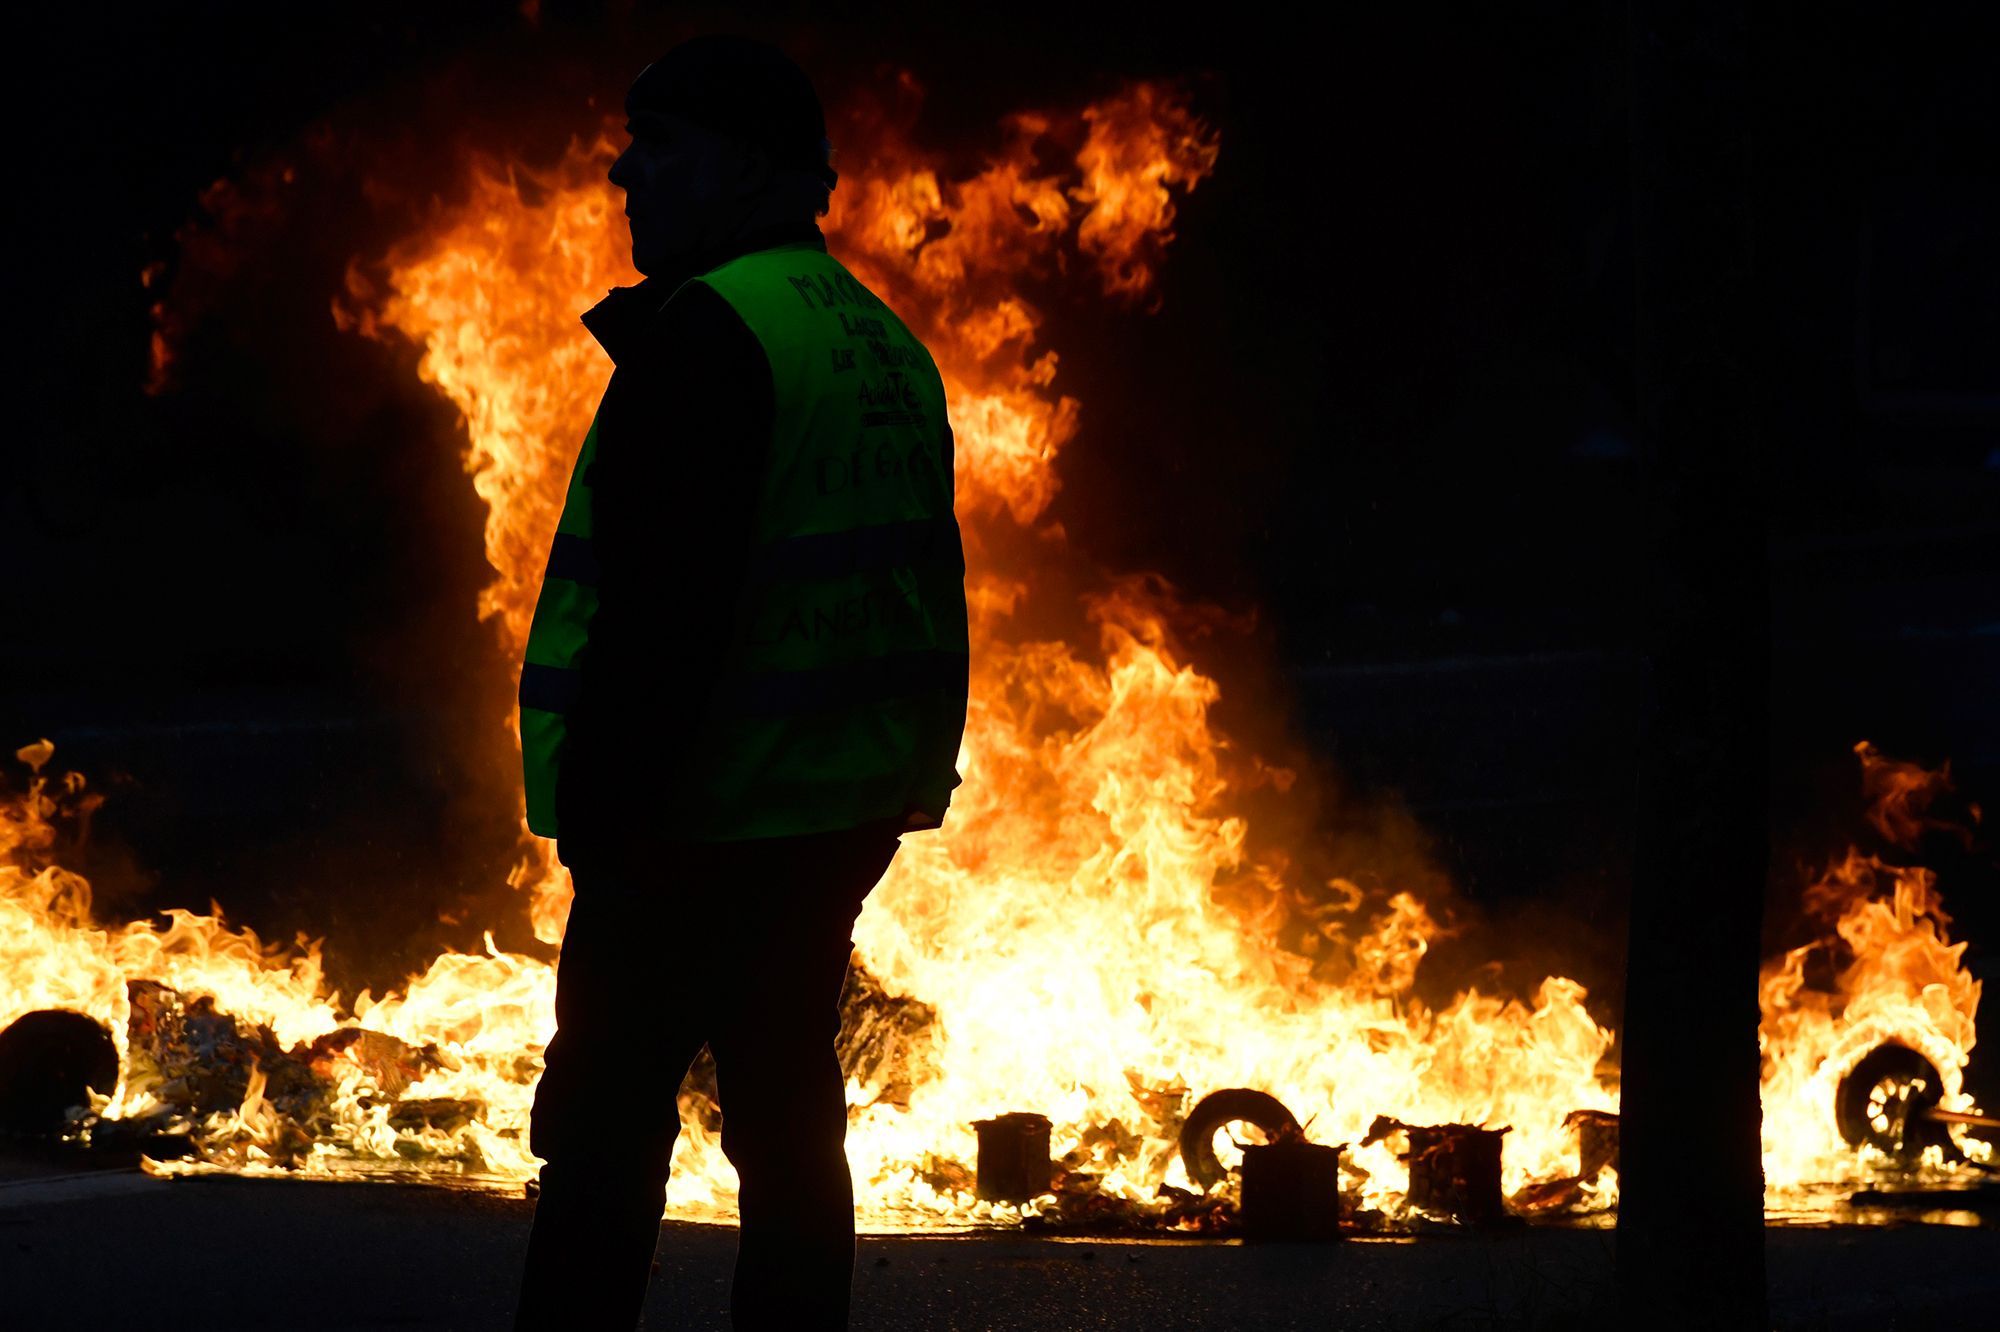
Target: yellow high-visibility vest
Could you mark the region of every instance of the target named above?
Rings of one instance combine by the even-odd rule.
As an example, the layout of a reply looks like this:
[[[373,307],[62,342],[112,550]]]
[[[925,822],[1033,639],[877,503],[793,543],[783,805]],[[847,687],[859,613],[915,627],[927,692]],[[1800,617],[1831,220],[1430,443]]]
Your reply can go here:
[[[966,716],[968,646],[963,553],[953,509],[953,448],[941,380],[929,353],[887,306],[817,244],[809,242],[748,253],[695,278],[728,301],[762,346],[771,367],[775,408],[743,593],[726,641],[714,645],[722,668],[709,698],[683,701],[693,719],[687,752],[662,758],[692,775],[687,797],[660,811],[662,832],[718,842],[831,831],[896,817],[917,828],[941,823],[958,780],[955,764]],[[578,455],[532,623],[519,697],[529,827],[540,836],[557,836],[556,800],[569,712],[580,690],[597,602],[589,475],[599,436],[594,421]]]

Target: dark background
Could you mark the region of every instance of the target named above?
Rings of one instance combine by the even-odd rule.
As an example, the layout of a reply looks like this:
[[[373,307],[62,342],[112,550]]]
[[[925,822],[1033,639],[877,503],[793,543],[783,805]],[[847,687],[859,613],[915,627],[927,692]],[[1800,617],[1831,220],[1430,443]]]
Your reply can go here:
[[[5,638],[0,641],[0,739],[44,737],[107,792],[86,867],[118,910],[217,901],[266,932],[325,934],[337,976],[381,984],[490,922],[513,851],[492,637],[471,614],[484,569],[480,505],[441,437],[455,413],[413,374],[414,354],[334,331],[327,311],[349,258],[380,254],[427,191],[449,190],[465,142],[546,159],[655,52],[703,26],[758,32],[794,49],[831,102],[898,65],[929,90],[920,135],[976,157],[998,115],[1032,104],[1075,106],[1135,76],[1179,76],[1223,139],[1217,172],[1184,200],[1154,316],[1053,291],[1045,335],[1085,413],[1055,515],[1105,569],[1163,571],[1190,599],[1256,615],[1255,630],[1212,641],[1198,661],[1225,681],[1224,727],[1319,774],[1330,805],[1404,801],[1477,930],[1426,967],[1443,982],[1498,951],[1524,986],[1551,967],[1580,976],[1614,1018],[1632,823],[1642,466],[1632,437],[1630,245],[1623,10],[1589,3],[1336,8],[1314,27],[1237,5],[1201,19],[897,4],[834,23],[792,6],[738,6],[728,18],[668,5],[366,4],[329,7],[195,5],[113,18],[74,9],[17,21],[15,327],[18,460],[4,469]],[[1757,240],[1773,476],[1773,946],[1797,941],[1797,873],[1857,832],[1855,740],[1955,772],[1975,799],[2000,790],[2000,198],[1992,23],[1972,5],[1822,4],[1760,19]],[[2000,927],[1990,854],[1931,847],[1983,971]],[[188,316],[171,393],[145,395],[150,303],[167,291]],[[255,207],[202,197],[220,179]],[[526,943],[511,909],[500,941]]]

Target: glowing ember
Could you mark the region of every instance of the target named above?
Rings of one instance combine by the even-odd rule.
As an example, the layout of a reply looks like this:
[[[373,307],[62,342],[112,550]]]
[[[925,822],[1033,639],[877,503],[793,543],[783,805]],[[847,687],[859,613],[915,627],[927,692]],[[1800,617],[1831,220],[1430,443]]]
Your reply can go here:
[[[1319,890],[1313,957],[1281,947],[1287,865],[1252,855],[1228,746],[1208,719],[1219,690],[1175,645],[1168,594],[1154,579],[1103,580],[1074,558],[1046,512],[1057,491],[1054,458],[1078,434],[1082,406],[1059,391],[1057,353],[1041,346],[1032,283],[1084,271],[1114,299],[1148,302],[1171,238],[1174,191],[1196,188],[1217,163],[1218,138],[1171,88],[1143,84],[1079,113],[1013,115],[983,171],[951,180],[909,142],[918,89],[905,76],[896,108],[864,107],[850,118],[828,244],[924,338],[943,371],[959,448],[958,509],[966,532],[975,653],[962,787],[946,829],[911,837],[857,924],[858,957],[871,982],[857,1004],[849,1147],[862,1213],[878,1224],[954,1223],[1019,1213],[972,1197],[973,1121],[1020,1109],[1049,1115],[1070,1187],[1150,1208],[1162,1183],[1190,1189],[1175,1149],[1180,1119],[1204,1091],[1245,1085],[1275,1093],[1321,1142],[1360,1142],[1374,1118],[1505,1126],[1506,1191],[1577,1173],[1571,1112],[1617,1107],[1599,1066],[1612,1042],[1574,981],[1551,976],[1529,1001],[1470,990],[1436,1011],[1413,996],[1412,981],[1437,927],[1421,901],[1397,892],[1373,911],[1345,880]],[[326,991],[313,947],[277,950],[211,916],[171,911],[166,927],[93,923],[87,883],[52,862],[59,808],[87,799],[78,779],[37,776],[0,825],[0,1025],[33,1008],[70,1007],[105,1021],[126,1051],[129,981],[156,980],[237,1020],[221,1037],[253,1053],[236,1105],[204,1113],[150,1063],[99,1107],[107,1119],[173,1111],[194,1122],[203,1166],[353,1173],[398,1169],[519,1180],[535,1173],[524,1132],[540,1051],[553,1027],[551,966],[495,951],[441,956],[400,994],[345,1004]],[[617,148],[608,130],[581,141],[548,170],[473,157],[464,198],[377,262],[356,262],[336,315],[344,328],[418,343],[421,374],[463,413],[465,465],[488,508],[485,551],[496,573],[479,606],[500,628],[506,669],[517,665],[569,468],[610,368],[575,316],[631,272],[617,194],[603,178]],[[1934,1058],[1954,1109],[1979,989],[1964,973],[1927,873],[1851,856],[1808,896],[1848,950],[1838,995],[1808,993],[1801,949],[1765,972],[1766,1133],[1774,1186],[1858,1170],[1833,1128],[1831,1085],[1874,1042],[1895,1035]],[[696,1094],[687,1091],[669,1206],[692,1216],[728,1211],[735,1182]],[[549,844],[525,837],[518,872],[538,938],[559,940],[570,888]],[[1408,1174],[1385,1142],[1350,1150],[1347,1183],[1364,1205],[1396,1210]],[[1087,632],[1061,642],[1022,628],[1041,588],[1084,585]],[[1922,819],[1921,782],[1886,785],[1881,818]],[[1081,143],[1069,168],[1045,167],[1052,142]],[[1608,1174],[1583,1197],[1608,1205],[1616,1183]],[[393,1040],[328,1038],[347,1027]]]

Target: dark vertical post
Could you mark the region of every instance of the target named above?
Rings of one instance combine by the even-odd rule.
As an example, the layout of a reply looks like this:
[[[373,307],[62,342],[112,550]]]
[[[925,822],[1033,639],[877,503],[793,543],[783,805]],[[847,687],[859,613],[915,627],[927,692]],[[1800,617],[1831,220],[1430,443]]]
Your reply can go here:
[[[1618,1274],[1625,1326],[1752,1330],[1765,1326],[1756,980],[1767,849],[1769,619],[1765,480],[1758,426],[1757,315],[1752,270],[1750,33],[1744,0],[1632,0],[1632,159],[1636,282],[1636,383],[1653,500],[1648,599],[1650,706],[1639,781],[1640,815],[1623,1039]]]

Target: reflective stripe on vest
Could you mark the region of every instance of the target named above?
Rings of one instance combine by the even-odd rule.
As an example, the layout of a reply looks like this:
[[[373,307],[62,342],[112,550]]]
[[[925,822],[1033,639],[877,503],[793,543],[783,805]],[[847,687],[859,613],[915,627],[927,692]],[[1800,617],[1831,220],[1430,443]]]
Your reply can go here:
[[[676,808],[660,810],[660,830],[706,841],[807,834],[909,815],[919,824],[941,821],[958,778],[954,766],[964,724],[968,657],[962,547],[952,508],[952,450],[941,381],[928,353],[894,314],[817,245],[797,245],[742,256],[698,278],[731,305],[763,347],[773,375],[774,417],[742,596],[728,640],[712,645],[720,668],[713,693],[705,699],[661,700],[689,714],[687,745],[670,760],[696,776]],[[579,459],[537,608],[520,688],[530,829],[556,836],[554,800],[566,711],[573,701],[596,598],[587,473],[597,437],[595,423]]]

